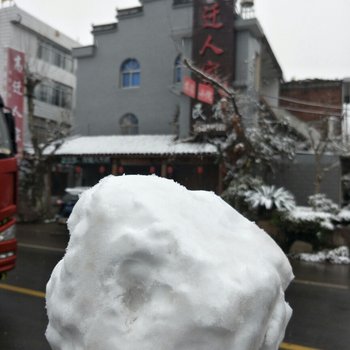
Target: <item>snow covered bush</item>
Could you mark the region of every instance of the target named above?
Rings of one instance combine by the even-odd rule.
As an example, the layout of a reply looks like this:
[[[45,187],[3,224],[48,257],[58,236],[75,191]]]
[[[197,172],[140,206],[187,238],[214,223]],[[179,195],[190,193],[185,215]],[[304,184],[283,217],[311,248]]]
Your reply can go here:
[[[350,207],[348,206],[346,206],[341,209],[337,215],[337,219],[341,225],[346,226],[350,225]]]
[[[242,214],[247,217],[251,216],[249,212],[249,206],[246,200],[246,193],[251,190],[264,184],[261,178],[252,176],[247,174],[248,175],[243,175],[239,177],[232,180],[226,190],[222,194],[221,196],[225,201]]]
[[[320,226],[319,230],[326,230],[330,231],[335,229],[335,221],[337,220],[336,215],[332,214],[332,213],[320,211],[316,211],[309,207],[305,207],[299,206],[293,210],[288,213],[289,219],[295,222],[300,222],[315,223]]]
[[[304,207],[298,206],[292,210],[279,215],[277,224],[288,237],[288,242],[287,246],[289,246],[296,240],[302,240],[311,243],[315,249],[319,249],[321,247],[327,246],[329,236],[333,231],[335,227],[334,225],[335,215],[330,213],[315,211],[310,207]]]
[[[190,191],[170,180],[153,176],[108,176],[95,186],[82,194],[68,221],[70,239],[65,256],[56,266],[47,285],[46,302],[49,321],[46,336],[53,350],[79,349],[112,350],[277,350],[283,338],[286,326],[291,316],[291,309],[284,299],[284,292],[293,277],[289,261],[280,249],[267,234],[241,215],[212,192]]]
[[[274,186],[262,185],[246,192],[245,195],[245,201],[249,204],[251,208],[256,209],[260,212],[270,213],[274,210],[281,211],[283,212],[292,210],[295,206],[295,202],[294,197],[290,192],[281,187],[277,188]]]
[[[321,212],[336,214],[340,211],[339,206],[330,199],[326,197],[326,195],[322,193],[319,193],[309,196],[308,200],[308,204],[312,207],[314,211]]]
[[[315,253],[303,253],[292,256],[292,258],[297,259],[304,261],[311,262],[319,262],[317,263],[328,262],[334,264],[350,264],[350,257],[349,248],[346,246],[342,246],[332,250],[323,250],[319,252]]]
[[[294,196],[288,191],[283,188],[277,188],[274,186],[264,185],[261,178],[248,175],[243,175],[242,177],[232,180],[228,188],[222,193],[222,198],[240,212],[251,219],[259,219],[269,217],[275,211],[283,212],[293,210],[295,206]]]
[[[323,194],[316,194],[311,196],[310,196],[308,200],[310,207],[297,207],[282,218],[279,224],[288,235],[291,241],[296,240],[303,240],[312,244],[315,249],[325,248],[330,246],[331,236],[335,229],[343,219],[341,219],[339,206]]]

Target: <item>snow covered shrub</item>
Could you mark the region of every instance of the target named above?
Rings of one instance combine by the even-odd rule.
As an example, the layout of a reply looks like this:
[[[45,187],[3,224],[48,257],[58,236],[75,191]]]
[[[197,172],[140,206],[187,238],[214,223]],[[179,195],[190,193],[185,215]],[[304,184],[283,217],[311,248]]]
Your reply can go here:
[[[343,226],[347,226],[350,225],[350,207],[349,205],[347,206],[342,208],[337,215],[337,219],[339,223]]]
[[[292,210],[295,206],[295,202],[294,197],[291,193],[282,187],[278,188],[274,186],[261,185],[245,193],[245,200],[252,209],[257,209],[261,212],[271,212],[275,210],[284,212]]]
[[[326,195],[322,193],[320,193],[313,195],[309,196],[308,200],[308,204],[316,211],[318,212],[322,212],[336,214],[340,211],[339,206],[330,199],[326,197]]]
[[[337,248],[332,250],[325,250],[315,253],[312,254],[308,253],[303,253],[292,256],[292,258],[297,259],[308,262],[328,262],[334,264],[350,264],[350,257],[349,248],[346,246],[341,246]]]
[[[291,220],[297,222],[314,222],[320,225],[321,229],[330,231],[334,230],[337,219],[335,215],[331,213],[322,211],[316,211],[309,207],[300,207],[295,208],[294,210],[290,211],[288,215]]]
[[[262,179],[258,177],[254,177],[250,175],[243,175],[233,179],[230,183],[226,190],[222,193],[221,197],[229,204],[245,216],[249,216],[249,207],[246,201],[246,193],[251,190],[257,187],[262,185],[263,183]]]
[[[324,212],[318,212],[309,207],[295,207],[294,209],[279,216],[277,224],[280,228],[288,237],[288,245],[290,246],[294,241],[299,240],[308,242],[312,244],[314,248],[325,247],[327,246],[328,237],[334,229],[334,225],[335,215]]]

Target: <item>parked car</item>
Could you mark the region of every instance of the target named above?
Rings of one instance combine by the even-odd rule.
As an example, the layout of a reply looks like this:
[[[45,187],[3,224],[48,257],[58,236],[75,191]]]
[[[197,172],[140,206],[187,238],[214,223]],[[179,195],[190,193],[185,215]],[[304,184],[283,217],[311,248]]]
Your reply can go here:
[[[56,221],[59,223],[66,224],[67,220],[80,196],[85,190],[89,189],[89,187],[75,187],[71,188],[67,188],[65,189],[65,193],[61,198],[56,201],[56,203],[59,207],[58,213],[56,217]]]

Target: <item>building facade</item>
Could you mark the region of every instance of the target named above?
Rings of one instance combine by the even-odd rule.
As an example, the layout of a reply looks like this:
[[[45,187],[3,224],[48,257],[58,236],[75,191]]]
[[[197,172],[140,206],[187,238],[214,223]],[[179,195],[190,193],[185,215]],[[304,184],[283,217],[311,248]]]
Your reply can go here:
[[[194,59],[192,40],[195,34],[193,21],[195,8],[199,2],[172,0],[145,0],[137,7],[117,11],[116,22],[93,27],[94,43],[90,46],[75,48],[73,54],[78,61],[77,84],[76,130],[83,135],[152,134],[177,134],[181,138],[188,137],[192,130],[191,114],[193,107],[193,102],[183,91],[184,78],[191,75],[183,65],[183,58]],[[231,77],[227,84],[239,90],[243,90],[256,99],[262,93],[270,103],[276,104],[282,72],[259,23],[256,18],[244,18],[232,12],[232,23],[221,23],[221,7],[225,2],[215,1],[209,6],[204,7],[206,21],[220,29],[220,25],[231,26],[232,34],[223,45],[222,51],[230,49],[232,53],[226,63],[229,67]],[[206,53],[213,51],[215,38],[211,37],[212,42],[207,42]],[[217,51],[219,55],[223,52]]]
[[[199,128],[213,122],[211,118],[217,100],[210,88],[195,77],[183,63],[185,57],[199,68],[219,79],[246,97],[240,104],[247,126],[255,123],[256,101],[262,97],[274,106],[278,104],[279,83],[284,76],[257,19],[253,16],[246,17],[235,11],[235,1],[143,0],[137,7],[118,9],[115,22],[92,27],[93,45],[73,48],[73,56],[78,60],[75,131],[83,137],[91,137],[92,142],[99,136],[116,136],[120,142],[130,145],[130,151],[126,153],[117,150],[111,155],[108,146],[98,154],[89,154],[87,150],[75,150],[75,154],[60,154],[61,169],[71,166],[79,173],[79,184],[93,185],[101,174],[120,174],[120,168],[127,173],[155,174],[170,177],[192,189],[200,188],[220,192],[222,179],[216,155],[203,152],[176,154],[162,153],[150,154],[145,151],[134,155],[132,145],[139,140],[143,140],[145,150],[152,146],[152,137],[144,139],[145,135],[168,135],[175,144],[180,143],[186,150],[186,140],[193,137]],[[106,153],[110,160],[108,167],[98,159]],[[83,163],[85,158],[89,157],[89,165]]]
[[[310,79],[308,80],[299,80],[287,82],[281,85],[280,102],[280,106],[294,115],[299,119],[313,126],[321,132],[325,136],[333,137],[340,136],[342,132],[344,94],[343,89],[344,84],[342,80],[332,80]]]
[[[45,141],[49,125],[60,123],[72,124],[72,111],[74,107],[74,98],[76,82],[75,72],[76,66],[71,53],[74,46],[78,46],[78,43],[9,2],[3,2],[0,13],[0,92],[7,104],[12,109],[16,119],[17,137],[20,143],[19,148],[23,150],[24,144],[29,144],[30,139],[27,116],[27,106],[24,86],[25,76],[29,74],[40,79],[41,83],[35,88],[34,105],[34,127],[40,141]]]
[[[305,132],[311,146],[309,150],[299,151],[294,162],[290,164],[285,164],[274,180],[279,185],[283,185],[292,191],[297,199],[298,203],[306,205],[308,201],[308,196],[314,193],[318,175],[323,177],[320,190],[335,202],[341,204],[346,204],[349,200],[349,165],[348,156],[344,155],[349,139],[349,117],[347,108],[349,101],[349,84],[346,79],[341,80],[308,79],[306,80],[295,80],[281,84],[279,109],[286,115],[290,116],[298,129]]]
[[[350,78],[332,80],[318,79],[294,80],[287,82],[283,82],[280,87],[279,105],[273,109],[276,114],[282,114],[287,117],[290,123],[303,135],[308,138],[311,145],[310,149],[299,150],[293,163],[284,164],[280,167],[271,180],[275,184],[288,188],[295,196],[299,204],[307,205],[309,196],[314,194],[318,175],[323,177],[319,189],[335,202],[341,205],[348,205],[350,201],[350,160],[349,151],[350,129]]]

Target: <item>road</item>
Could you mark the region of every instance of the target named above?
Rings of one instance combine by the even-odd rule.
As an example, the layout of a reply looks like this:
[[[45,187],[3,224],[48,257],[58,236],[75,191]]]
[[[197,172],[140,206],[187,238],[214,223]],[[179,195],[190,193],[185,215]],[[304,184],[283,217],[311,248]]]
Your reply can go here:
[[[19,248],[17,265],[16,269],[12,271],[0,289],[1,306],[0,313],[0,349],[9,350],[49,350],[50,348],[46,340],[44,335],[48,320],[46,314],[44,294],[46,284],[54,267],[62,257],[69,238],[68,234],[64,226],[49,224],[45,225],[17,225],[17,237],[19,241]],[[24,288],[19,290],[15,288],[10,290],[2,289],[6,286]]]
[[[294,273],[296,277],[295,281],[291,284],[286,293],[286,298],[293,310],[293,314],[292,319],[287,329],[285,341],[324,350],[350,350],[350,335],[349,331],[350,317],[350,265],[342,265],[318,264],[296,262],[292,262]]]
[[[0,349],[9,350],[50,350],[44,335],[47,324],[44,295],[46,284],[54,267],[63,255],[69,237],[64,227],[53,224],[45,225],[18,225],[17,230],[20,244],[17,268],[9,274],[8,279],[0,284]],[[350,322],[350,266],[336,266],[321,264],[309,264],[297,262],[292,262],[296,279],[287,290],[286,298],[294,310],[292,319],[287,329],[285,339],[280,349],[285,350],[350,350],[350,333],[348,329]]]

